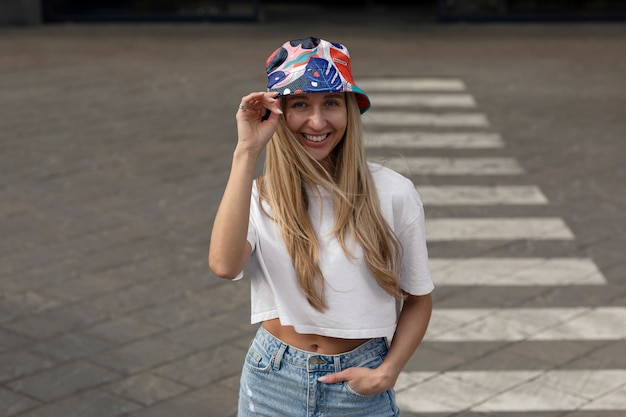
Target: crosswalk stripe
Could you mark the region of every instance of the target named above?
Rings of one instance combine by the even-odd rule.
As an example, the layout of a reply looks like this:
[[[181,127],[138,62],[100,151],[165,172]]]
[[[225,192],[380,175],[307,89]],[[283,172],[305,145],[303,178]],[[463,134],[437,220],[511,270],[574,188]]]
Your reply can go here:
[[[573,239],[574,235],[561,218],[550,218],[521,217],[517,218],[442,218],[426,219],[426,235],[428,241],[488,240],[504,240],[527,239],[541,240],[560,239]]]
[[[398,127],[407,126],[453,127],[488,127],[489,123],[485,115],[478,113],[432,113],[418,112],[372,111],[364,114],[362,123],[366,126],[371,126],[375,125],[382,126],[394,126]]]
[[[408,176],[415,175],[469,175],[473,176],[488,175],[518,175],[524,173],[524,170],[514,158],[500,157],[490,157],[478,158],[465,157],[461,158],[431,157],[390,157],[386,158],[371,158],[372,160]]]
[[[468,132],[390,132],[379,133],[370,132],[366,132],[364,137],[366,148],[382,148],[386,147],[393,148],[468,148],[472,149],[477,148],[503,148],[504,144],[501,137],[498,133]]]
[[[448,258],[431,258],[429,264],[436,286],[456,285],[465,286],[524,286],[547,285],[601,285],[606,284],[606,279],[591,259],[586,258]]]
[[[376,132],[365,132],[364,139],[366,148],[441,148],[464,149],[462,148],[475,149],[504,148],[504,143],[501,136],[497,133],[469,132],[388,132],[381,133]]]
[[[538,187],[533,186],[451,186],[420,186],[416,187],[426,205],[537,205],[547,204],[548,200]]]
[[[449,342],[470,341],[576,340],[626,340],[626,307],[573,307],[571,308],[499,308],[487,309],[479,308],[463,309],[446,309],[442,308],[434,309],[427,333],[424,340]]]
[[[432,91],[463,91],[466,87],[464,82],[460,79],[434,78],[399,78],[395,79],[387,78],[364,78],[357,81],[358,86],[369,94],[376,91],[391,92],[409,92]]]
[[[575,370],[451,371],[439,373],[429,372],[406,372],[401,375],[396,385],[396,397],[399,407],[406,411],[419,413],[456,412],[467,410],[471,412],[538,412],[572,410],[579,408],[585,410],[626,410],[626,369],[605,369],[599,370],[577,369]]]
[[[472,108],[476,106],[476,102],[472,96],[467,94],[404,94],[406,93],[394,94],[374,93],[368,95],[372,104],[373,109],[384,107],[407,107],[414,106],[432,108],[445,108],[449,107],[456,108]]]

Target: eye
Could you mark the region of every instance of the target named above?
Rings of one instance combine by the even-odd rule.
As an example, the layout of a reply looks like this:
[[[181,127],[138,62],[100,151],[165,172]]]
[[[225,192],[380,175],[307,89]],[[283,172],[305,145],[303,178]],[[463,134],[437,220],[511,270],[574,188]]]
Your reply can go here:
[[[304,101],[293,101],[290,103],[290,107],[293,108],[305,108],[307,105],[308,104]]]
[[[334,98],[328,98],[324,103],[325,106],[328,107],[342,107],[344,102],[342,100]]]

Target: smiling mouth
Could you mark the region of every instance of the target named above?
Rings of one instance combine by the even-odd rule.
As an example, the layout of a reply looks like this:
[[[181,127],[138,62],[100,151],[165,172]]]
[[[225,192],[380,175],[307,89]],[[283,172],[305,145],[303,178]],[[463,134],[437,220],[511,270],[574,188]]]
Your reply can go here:
[[[309,141],[316,142],[320,142],[326,139],[329,135],[329,134],[320,135],[318,136],[303,134],[304,137]]]

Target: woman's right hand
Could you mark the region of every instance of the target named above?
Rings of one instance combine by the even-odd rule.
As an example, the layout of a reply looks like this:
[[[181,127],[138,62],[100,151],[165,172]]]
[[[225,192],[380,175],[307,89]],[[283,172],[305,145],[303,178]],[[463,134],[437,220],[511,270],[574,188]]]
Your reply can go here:
[[[275,99],[278,93],[254,92],[242,98],[236,115],[238,135],[238,143],[233,155],[233,160],[229,177],[214,221],[209,248],[208,262],[209,266],[216,276],[228,279],[236,278],[244,268],[251,252],[251,246],[247,240],[250,211],[251,196],[257,159],[277,128],[279,117],[282,113],[279,100]],[[271,112],[267,119],[263,121],[263,116],[267,110]]]
[[[276,97],[278,92],[253,92],[242,98],[238,109],[236,115],[238,135],[238,147],[242,150],[258,153],[260,153],[269,141],[277,128],[279,116],[283,113],[279,105],[280,101]],[[270,112],[269,116],[263,121],[263,116],[268,111]]]

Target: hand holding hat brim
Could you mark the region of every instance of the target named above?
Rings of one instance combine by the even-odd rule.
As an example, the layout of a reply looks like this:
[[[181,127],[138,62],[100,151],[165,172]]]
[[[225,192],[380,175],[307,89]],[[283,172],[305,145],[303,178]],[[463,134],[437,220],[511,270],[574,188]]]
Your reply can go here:
[[[277,127],[278,121],[278,117],[283,113],[280,107],[280,101],[276,99],[278,94],[273,92],[254,92],[242,98],[238,107],[236,115],[238,134],[238,144],[251,151],[260,152],[265,146],[273,134]]]

